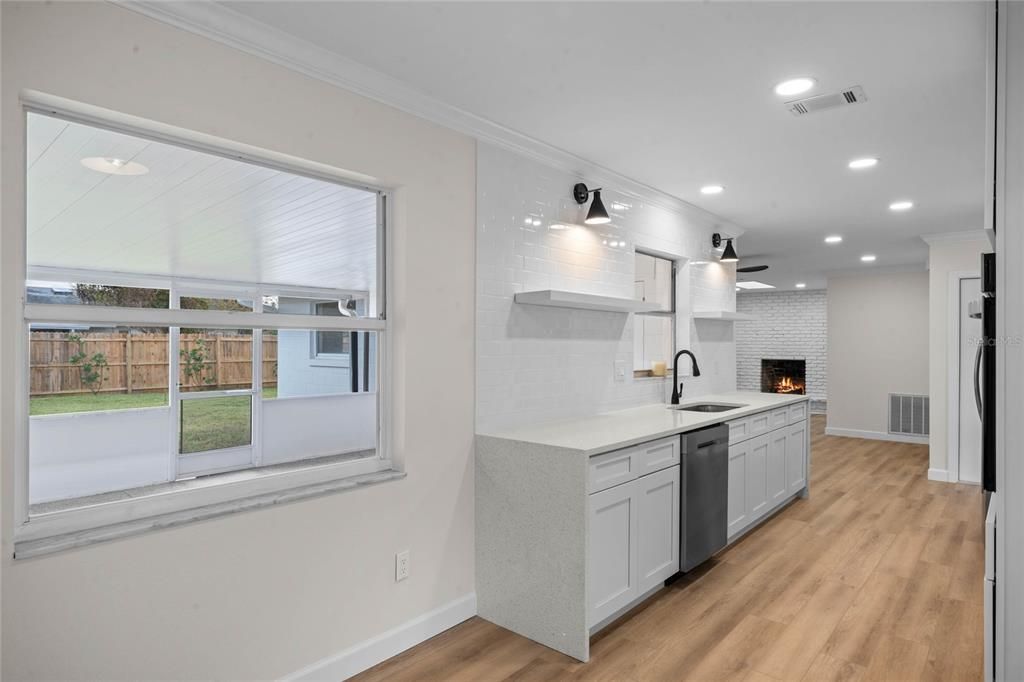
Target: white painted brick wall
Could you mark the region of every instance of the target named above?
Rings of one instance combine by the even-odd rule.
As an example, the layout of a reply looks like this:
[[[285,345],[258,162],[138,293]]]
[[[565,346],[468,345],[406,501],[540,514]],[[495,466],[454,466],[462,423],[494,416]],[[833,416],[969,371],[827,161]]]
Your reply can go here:
[[[761,358],[804,359],[806,363],[807,394],[814,400],[827,400],[827,307],[825,290],[806,291],[741,293],[737,298],[737,311],[757,316],[757,321],[736,322],[737,387],[741,390],[760,390]]]
[[[630,298],[634,296],[634,249],[639,248],[694,260],[712,261],[711,244],[712,223],[706,218],[692,218],[605,187],[601,198],[614,219],[609,225],[583,226],[586,209],[572,200],[571,187],[582,179],[504,149],[478,143],[477,190],[477,422],[479,428],[505,428],[531,422],[553,420],[665,401],[672,388],[665,379],[633,379],[633,317],[621,314],[514,304],[513,295],[521,291],[559,289]],[[691,302],[699,309],[735,310],[735,268],[715,261],[702,265],[684,265],[677,274],[677,347],[692,349],[701,362],[702,377],[686,380],[686,397],[735,388],[735,349],[731,328],[695,328],[688,318]],[[613,368],[616,361],[623,362],[628,373],[624,382],[614,382]],[[564,224],[570,229],[552,229]]]

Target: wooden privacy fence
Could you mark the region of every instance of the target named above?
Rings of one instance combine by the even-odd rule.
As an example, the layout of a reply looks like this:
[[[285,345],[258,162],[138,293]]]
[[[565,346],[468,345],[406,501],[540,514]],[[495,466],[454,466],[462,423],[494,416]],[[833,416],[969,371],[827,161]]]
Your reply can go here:
[[[97,353],[103,354],[107,364],[98,383],[98,393],[123,393],[168,390],[168,334],[81,333],[82,350],[88,358]],[[219,388],[223,389],[249,387],[252,381],[252,336],[246,335],[182,334],[180,338],[180,350],[184,354],[197,349],[196,371],[190,376],[186,374],[184,358],[179,364],[179,382],[185,390],[194,387]],[[90,393],[91,389],[83,380],[81,367],[70,361],[80,350],[79,343],[63,332],[32,332],[30,339],[30,396],[40,396]],[[277,386],[277,336],[265,334],[263,338],[263,386]]]

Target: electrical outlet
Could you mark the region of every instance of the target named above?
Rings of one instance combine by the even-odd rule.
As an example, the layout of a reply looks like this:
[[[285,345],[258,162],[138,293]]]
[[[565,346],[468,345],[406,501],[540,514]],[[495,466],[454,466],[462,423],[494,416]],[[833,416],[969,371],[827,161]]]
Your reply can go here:
[[[614,381],[619,382],[624,382],[626,375],[626,362],[622,361],[615,361],[614,366]]]
[[[409,549],[396,554],[395,559],[395,579],[397,583],[409,577],[409,563],[410,559],[409,554]]]

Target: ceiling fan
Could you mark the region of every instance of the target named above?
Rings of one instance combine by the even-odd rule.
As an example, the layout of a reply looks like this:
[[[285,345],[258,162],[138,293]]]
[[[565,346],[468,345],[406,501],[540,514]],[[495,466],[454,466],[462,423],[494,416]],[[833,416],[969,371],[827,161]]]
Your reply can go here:
[[[769,269],[769,265],[755,265],[753,266],[737,267],[736,272],[739,273],[750,273],[761,272]]]

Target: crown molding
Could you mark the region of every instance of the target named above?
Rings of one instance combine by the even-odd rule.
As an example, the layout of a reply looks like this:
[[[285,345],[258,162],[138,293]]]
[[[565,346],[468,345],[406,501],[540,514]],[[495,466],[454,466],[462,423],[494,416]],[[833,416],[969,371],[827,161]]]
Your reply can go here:
[[[921,239],[927,244],[932,245],[942,243],[961,242],[987,239],[986,231],[982,229],[943,233],[937,233],[921,235]]]
[[[645,202],[676,213],[697,224],[711,228],[734,237],[743,234],[744,230],[730,221],[655,188],[551,145],[441,101],[416,89],[404,82],[365,66],[353,60],[302,40],[275,27],[257,21],[215,2],[168,2],[157,0],[109,0],[114,4],[175,27],[264,59],[289,69],[331,84],[482,141],[510,150],[576,176],[592,184],[603,184]]]

